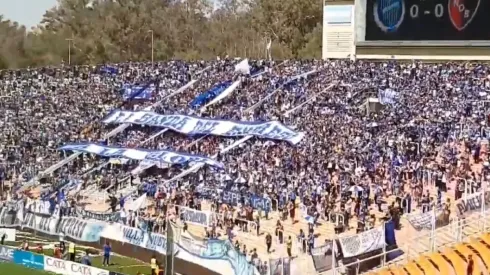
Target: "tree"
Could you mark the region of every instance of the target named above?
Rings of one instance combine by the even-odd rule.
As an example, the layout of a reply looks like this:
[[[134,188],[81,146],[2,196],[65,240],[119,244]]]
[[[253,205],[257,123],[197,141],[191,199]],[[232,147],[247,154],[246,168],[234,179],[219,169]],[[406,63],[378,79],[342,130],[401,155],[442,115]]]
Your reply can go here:
[[[177,58],[182,59],[210,59],[219,56],[266,58],[265,49],[268,39],[273,39],[272,53],[275,58],[285,58],[318,57],[321,53],[321,2],[314,0],[222,0],[218,1],[204,0],[190,0],[184,1],[160,0],[58,0],[58,5],[46,12],[39,26],[33,31],[28,32],[24,27],[0,17],[0,54],[3,66],[8,68],[57,64],[68,59],[68,39],[73,39],[70,50],[72,63],[77,64],[151,60],[151,29],[154,39],[154,55],[157,60]]]

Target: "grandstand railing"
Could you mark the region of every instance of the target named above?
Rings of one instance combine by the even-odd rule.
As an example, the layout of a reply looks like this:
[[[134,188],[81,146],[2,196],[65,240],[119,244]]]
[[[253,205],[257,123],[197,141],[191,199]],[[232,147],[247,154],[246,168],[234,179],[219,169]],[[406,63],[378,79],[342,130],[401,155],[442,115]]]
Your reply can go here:
[[[336,268],[319,274],[344,274],[346,268],[352,269],[356,270],[355,274],[361,274],[358,267],[361,263],[385,256],[389,253],[396,252],[403,252],[403,255],[392,261],[387,263],[383,260],[381,265],[376,268],[377,269],[405,263],[421,254],[438,251],[442,248],[448,247],[458,243],[463,242],[474,236],[479,235],[484,232],[488,232],[490,228],[490,211],[486,211],[483,208],[480,212],[474,213],[467,218],[455,219],[448,225],[434,230],[426,231],[418,234],[395,249],[385,251],[374,256],[345,265],[337,264]],[[372,272],[373,270],[368,271]]]

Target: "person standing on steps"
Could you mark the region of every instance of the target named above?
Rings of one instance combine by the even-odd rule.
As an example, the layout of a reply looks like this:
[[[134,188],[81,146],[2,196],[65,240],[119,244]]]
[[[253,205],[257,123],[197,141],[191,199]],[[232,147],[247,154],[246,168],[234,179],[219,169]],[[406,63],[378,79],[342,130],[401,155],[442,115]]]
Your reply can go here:
[[[293,237],[289,236],[286,242],[287,246],[287,253],[289,258],[293,257],[292,256],[292,238]]]
[[[472,275],[473,273],[474,266],[474,262],[471,254],[470,256],[469,254],[468,259],[468,263],[467,268],[466,275]]]
[[[268,234],[267,232],[266,239],[267,253],[271,254],[270,253],[270,251],[272,243],[272,237],[269,232]]]

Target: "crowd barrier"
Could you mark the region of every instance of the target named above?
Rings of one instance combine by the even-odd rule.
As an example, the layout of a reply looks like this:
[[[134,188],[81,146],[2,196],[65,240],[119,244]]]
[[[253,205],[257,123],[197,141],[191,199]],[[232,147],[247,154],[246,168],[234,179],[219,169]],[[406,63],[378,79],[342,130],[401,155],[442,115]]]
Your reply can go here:
[[[319,258],[315,266],[321,274],[349,274],[356,275],[375,268],[380,268],[408,262],[422,253],[442,251],[442,249],[463,241],[472,240],[472,236],[489,231],[490,214],[486,209],[490,204],[490,191],[478,192],[456,201],[456,218],[441,219],[441,211],[435,208],[425,213],[417,213],[412,215],[409,220],[417,231],[425,229],[408,240],[401,246],[390,246],[386,237],[386,244],[382,249],[376,244],[374,234],[365,232],[349,237],[342,243],[342,236],[338,241],[337,249],[344,257],[341,264],[333,257],[331,252],[327,254],[313,256],[315,263],[315,256]],[[346,260],[345,247],[354,253],[349,252],[350,256],[356,255],[352,261]],[[355,249],[369,246],[369,249],[363,251]],[[359,236],[366,233],[366,236]],[[385,229],[385,234],[389,232]]]
[[[111,223],[95,220],[83,219],[75,217],[56,217],[45,215],[29,213],[24,214],[22,209],[12,209],[4,206],[0,211],[0,227],[15,228],[19,230],[26,231],[57,242],[61,233],[67,241],[73,241],[80,245],[97,248],[102,250],[105,243],[111,243],[113,253],[147,262],[156,254],[160,259],[164,258],[167,252],[167,241],[166,236],[123,225],[118,223]],[[227,274],[248,275],[257,274],[257,269],[247,261],[245,256],[236,251],[230,242],[217,240],[198,243],[188,239],[184,242],[180,236],[180,229],[176,229],[173,239],[175,256],[174,265],[174,271],[183,274]]]

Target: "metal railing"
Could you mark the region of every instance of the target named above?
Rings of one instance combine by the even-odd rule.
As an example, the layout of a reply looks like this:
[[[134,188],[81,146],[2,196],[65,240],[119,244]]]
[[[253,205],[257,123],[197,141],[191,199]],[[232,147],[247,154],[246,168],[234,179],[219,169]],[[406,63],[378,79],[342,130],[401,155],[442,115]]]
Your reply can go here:
[[[344,274],[346,269],[354,269],[355,273],[348,274],[362,274],[358,267],[364,262],[371,261],[395,252],[401,252],[404,254],[393,261],[385,263],[383,260],[381,265],[375,268],[375,270],[395,265],[401,265],[417,257],[422,254],[430,252],[436,252],[442,249],[467,240],[490,230],[490,211],[483,211],[475,213],[468,217],[463,219],[453,219],[451,223],[446,226],[433,230],[423,232],[418,234],[395,249],[387,250],[374,256],[345,265],[338,263],[336,268],[319,274]]]

